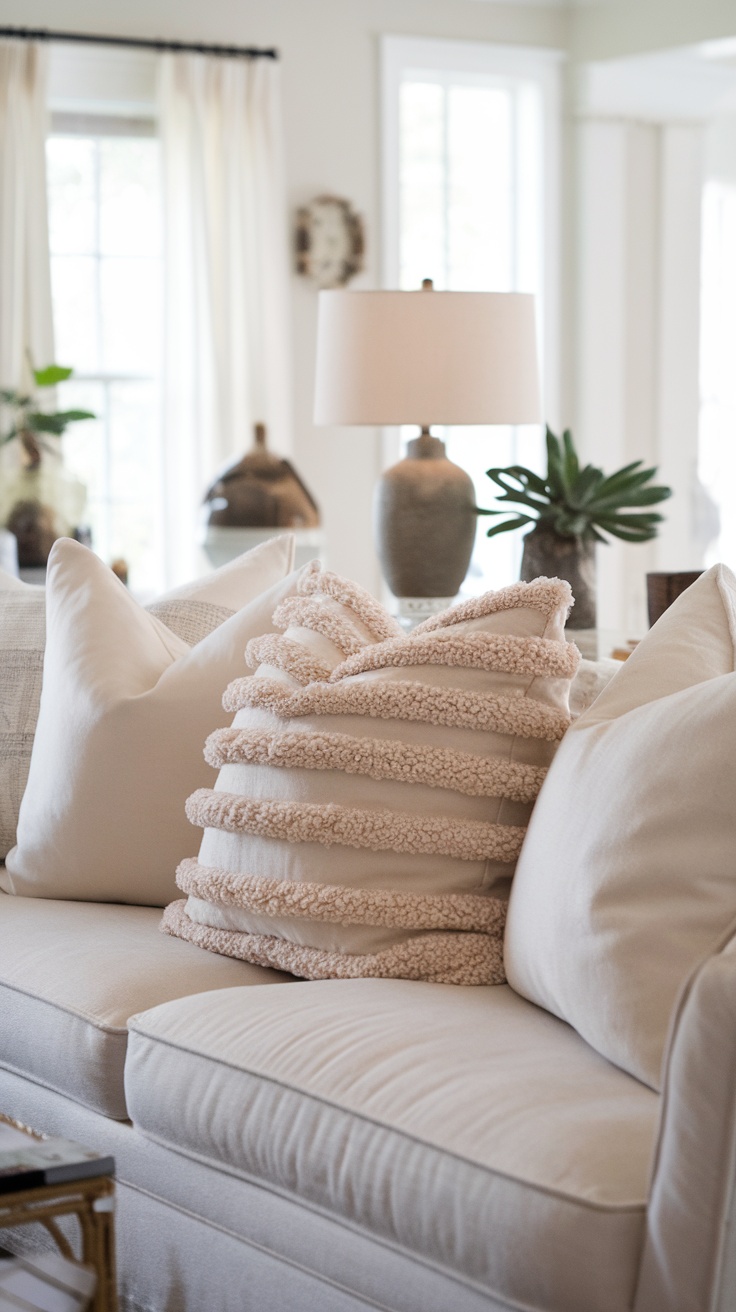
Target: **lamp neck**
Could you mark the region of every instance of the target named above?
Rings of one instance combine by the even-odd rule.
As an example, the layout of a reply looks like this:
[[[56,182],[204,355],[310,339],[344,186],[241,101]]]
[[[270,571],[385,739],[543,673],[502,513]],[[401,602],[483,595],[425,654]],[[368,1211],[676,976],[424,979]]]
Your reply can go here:
[[[432,436],[428,426],[422,425],[419,437],[410,440],[407,445],[407,457],[411,459],[442,459],[445,455],[445,445],[443,441]]]

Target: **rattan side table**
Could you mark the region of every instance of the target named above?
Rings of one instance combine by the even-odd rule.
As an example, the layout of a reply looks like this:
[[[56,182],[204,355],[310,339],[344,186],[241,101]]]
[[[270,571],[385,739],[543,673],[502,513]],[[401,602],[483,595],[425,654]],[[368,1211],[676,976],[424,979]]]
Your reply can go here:
[[[92,1267],[97,1275],[97,1288],[92,1304],[93,1312],[118,1312],[114,1235],[114,1179],[108,1174],[0,1195],[0,1229],[36,1222],[41,1223],[50,1233],[63,1256],[72,1261],[78,1261],[71,1246],[57,1224],[59,1218],[71,1215],[77,1218],[81,1238],[82,1262]],[[30,1130],[0,1113],[0,1120],[30,1134]]]

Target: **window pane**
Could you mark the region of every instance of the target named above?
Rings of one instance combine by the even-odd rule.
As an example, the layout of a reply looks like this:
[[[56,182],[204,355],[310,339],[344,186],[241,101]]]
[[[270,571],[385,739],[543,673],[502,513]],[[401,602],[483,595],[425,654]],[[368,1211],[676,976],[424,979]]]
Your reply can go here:
[[[403,84],[401,91],[400,125],[401,287],[408,290],[419,289],[424,278],[431,277],[439,289],[445,286],[445,94],[442,85],[421,82]]]
[[[158,178],[158,141],[142,138],[103,138],[99,140],[100,158],[100,250],[103,255],[130,256],[159,254],[161,242],[157,188]]]
[[[92,531],[94,549],[107,561],[119,556],[128,561],[132,587],[150,593],[163,585],[162,563],[160,402],[158,380],[162,350],[162,270],[159,210],[159,154],[157,140],[91,134],[87,137],[53,137],[50,142],[49,201],[61,242],[75,251],[53,255],[52,282],[57,359],[74,367],[76,377],[59,389],[60,405],[94,410],[97,419],[72,426],[64,438],[64,455],[69,468],[88,488],[87,520]],[[80,214],[83,182],[86,220],[73,232],[75,203]]]
[[[113,373],[130,373],[150,375],[158,372],[160,360],[161,304],[160,266],[150,260],[140,259],[108,258],[100,262],[100,292],[102,327],[102,358],[105,371]]]
[[[74,378],[58,387],[59,406],[64,409],[85,409],[91,411],[97,418],[71,424],[64,434],[62,441],[65,462],[73,473],[88,487],[88,495],[91,489],[104,486],[106,477],[106,399],[104,386],[97,382],[78,381]]]
[[[511,109],[509,92],[500,89],[477,87],[453,87],[448,97],[448,266],[448,286],[456,290],[480,290],[509,291],[513,285],[513,251],[512,236],[513,182],[511,172]]]
[[[51,264],[55,343],[55,351],[58,362],[71,366],[78,372],[96,373],[100,366],[97,330],[97,276],[96,261],[93,256],[77,256],[61,255],[52,257]]]
[[[48,139],[47,150],[49,240],[51,252],[55,254],[91,253],[95,246],[95,190],[94,141],[84,138],[55,136]]]

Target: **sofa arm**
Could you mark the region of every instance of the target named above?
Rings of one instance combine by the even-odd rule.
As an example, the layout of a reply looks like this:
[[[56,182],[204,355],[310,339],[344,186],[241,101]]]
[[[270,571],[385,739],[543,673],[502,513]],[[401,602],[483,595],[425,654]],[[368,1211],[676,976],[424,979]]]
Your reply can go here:
[[[634,1312],[732,1312],[736,1305],[736,936],[698,969],[681,995],[673,1023],[667,1060],[661,1124],[653,1169],[645,1242]]]

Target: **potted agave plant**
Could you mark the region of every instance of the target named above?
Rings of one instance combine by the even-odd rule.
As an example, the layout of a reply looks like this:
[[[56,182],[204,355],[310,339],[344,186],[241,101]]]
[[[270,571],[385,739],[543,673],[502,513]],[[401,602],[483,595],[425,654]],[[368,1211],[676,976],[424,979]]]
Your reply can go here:
[[[0,393],[0,404],[10,412],[11,422],[7,431],[0,436],[0,448],[17,443],[18,459],[14,468],[6,464],[0,484],[0,522],[17,538],[19,566],[33,568],[45,566],[51,546],[58,536],[82,534],[81,524],[86,498],[85,486],[63,467],[59,442],[69,423],[96,418],[92,412],[79,409],[60,411],[43,410],[34,392],[2,389]],[[32,369],[35,389],[51,389],[71,376],[73,369],[52,364],[40,369]]]
[[[591,464],[581,467],[570,430],[566,430],[560,439],[547,427],[547,473],[542,476],[522,466],[488,469],[487,475],[502,491],[496,498],[503,509],[483,510],[480,514],[508,516],[488,530],[488,537],[533,523],[534,527],[524,537],[521,577],[525,582],[541,575],[563,577],[570,582],[576,602],[569,627],[585,630],[596,626],[595,550],[597,542],[609,542],[607,534],[627,542],[644,542],[656,537],[663,515],[640,509],[658,504],[672,495],[669,487],[652,483],[657,468],[642,468],[643,461],[634,462],[609,475]]]

